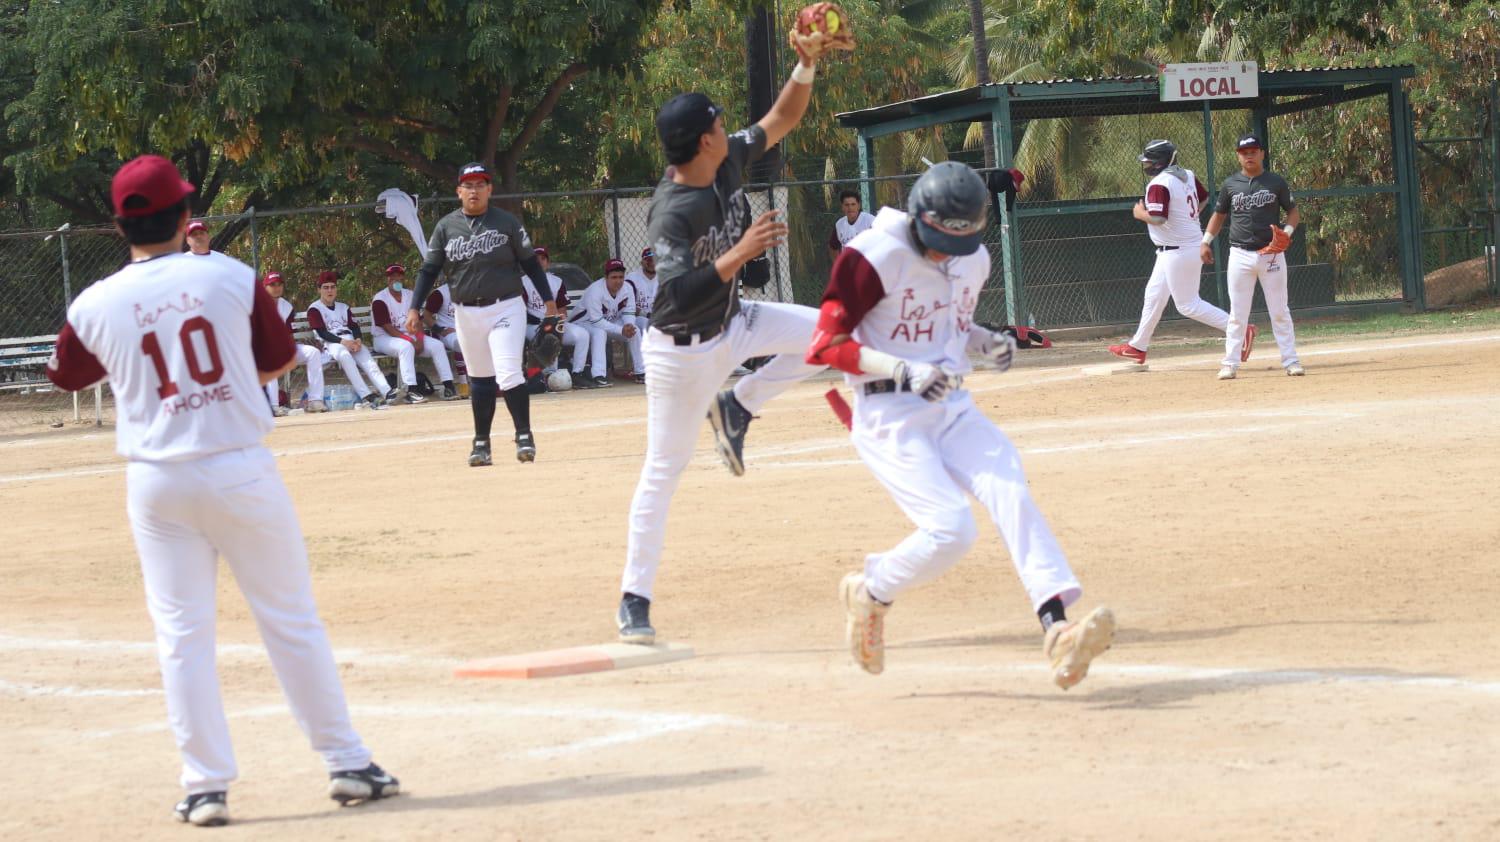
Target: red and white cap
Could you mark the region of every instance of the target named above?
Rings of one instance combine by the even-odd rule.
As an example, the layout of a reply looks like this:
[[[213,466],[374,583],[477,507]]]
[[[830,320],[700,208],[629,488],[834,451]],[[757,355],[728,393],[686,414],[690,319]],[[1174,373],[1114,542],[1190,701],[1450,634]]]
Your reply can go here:
[[[169,159],[156,155],[143,155],[128,162],[113,176],[111,188],[113,208],[116,216],[124,218],[144,217],[170,208],[195,191],[195,186],[183,179],[176,167]]]
[[[186,233],[189,235],[199,232],[203,232],[207,233],[208,229],[205,222],[201,220],[191,220],[186,227]]]
[[[539,246],[534,248],[534,254],[539,257],[547,257],[550,261],[550,255],[547,248]]]
[[[398,263],[394,263],[387,266],[385,272],[388,276],[391,275],[400,274],[404,275],[405,271],[404,266]]]
[[[654,249],[649,246],[642,250],[641,254],[641,258],[645,258],[649,257],[654,259]]]
[[[626,271],[625,263],[617,258],[611,258],[606,263],[604,267],[604,274],[608,275],[609,273],[617,271],[622,272]]]
[[[271,271],[266,274],[263,279],[263,285],[268,286],[270,285],[284,282],[282,276],[279,272]]]

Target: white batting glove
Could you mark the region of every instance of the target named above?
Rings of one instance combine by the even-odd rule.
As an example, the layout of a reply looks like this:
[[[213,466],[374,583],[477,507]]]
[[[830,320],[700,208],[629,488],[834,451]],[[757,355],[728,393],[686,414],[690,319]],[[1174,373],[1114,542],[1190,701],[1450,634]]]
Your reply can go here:
[[[902,361],[897,364],[894,379],[900,383],[904,383],[911,392],[930,402],[939,402],[961,386],[961,378],[944,367],[918,362]]]
[[[1013,363],[1017,344],[1013,336],[1005,331],[992,331],[976,324],[971,330],[967,346],[969,351],[978,355],[987,361],[998,371],[1007,372]]]

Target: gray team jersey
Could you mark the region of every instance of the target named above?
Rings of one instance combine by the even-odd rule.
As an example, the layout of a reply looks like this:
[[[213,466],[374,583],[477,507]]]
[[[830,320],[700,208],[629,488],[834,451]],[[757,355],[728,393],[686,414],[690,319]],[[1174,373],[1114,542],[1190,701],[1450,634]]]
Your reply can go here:
[[[439,219],[430,239],[428,252],[422,271],[433,276],[446,268],[452,299],[458,303],[487,299],[505,299],[523,296],[521,260],[534,258],[534,251],[528,235],[517,218],[503,209],[491,207],[480,217],[468,217],[461,208]]]
[[[1282,211],[1289,211],[1296,206],[1285,179],[1273,172],[1263,171],[1252,179],[1240,172],[1228,177],[1219,191],[1215,212],[1229,214],[1229,235],[1231,246],[1257,251],[1271,242],[1270,226],[1279,225]]]
[[[750,206],[741,186],[744,166],[761,158],[766,148],[766,133],[756,124],[729,136],[727,156],[718,168],[713,185],[699,188],[678,184],[665,176],[654,191],[649,208],[647,236],[655,251],[659,284],[650,319],[653,326],[669,334],[695,333],[725,324],[739,311],[739,282],[722,283],[711,265],[741,239],[752,221]]]

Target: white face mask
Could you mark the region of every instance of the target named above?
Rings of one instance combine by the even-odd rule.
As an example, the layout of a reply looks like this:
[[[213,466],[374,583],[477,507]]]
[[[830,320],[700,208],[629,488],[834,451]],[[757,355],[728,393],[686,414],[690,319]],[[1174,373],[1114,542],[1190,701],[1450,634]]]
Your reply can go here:
[[[392,284],[392,290],[397,293],[402,292],[404,288],[403,283],[399,281],[397,281]]]

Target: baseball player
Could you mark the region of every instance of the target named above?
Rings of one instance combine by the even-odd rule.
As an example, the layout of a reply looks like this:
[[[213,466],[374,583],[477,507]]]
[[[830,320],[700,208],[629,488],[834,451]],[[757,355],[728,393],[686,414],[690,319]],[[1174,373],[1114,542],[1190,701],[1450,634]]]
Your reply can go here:
[[[982,242],[990,196],[981,176],[959,162],[933,165],[911,188],[907,213],[884,207],[871,230],[860,234],[842,251],[833,268],[806,361],[841,369],[855,394],[850,436],[860,456],[918,529],[892,549],[867,556],[864,571],[847,574],[840,585],[851,652],[858,665],[874,675],[883,671],[883,618],[895,598],[906,589],[936,577],[966,554],[978,536],[968,497],[978,499],[1000,531],[1044,631],[1043,651],[1052,663],[1054,683],[1066,690],[1083,679],[1093,658],[1110,647],[1114,629],[1113,613],[1101,606],[1075,624],[1065,619],[1065,608],[1078,600],[1082,590],[1048,525],[1030,495],[1017,452],[1007,437],[982,414],[962,385],[962,376],[971,370],[968,353],[978,354],[1002,372],[1010,367],[1016,347],[1013,337],[974,324],[975,310],[990,270],[990,257]]]
[[[1127,344],[1109,346],[1110,353],[1140,364],[1145,363],[1151,338],[1170,299],[1180,314],[1221,331],[1226,329],[1229,314],[1199,297],[1202,263],[1191,250],[1201,242],[1199,211],[1209,194],[1193,173],[1177,164],[1177,149],[1169,140],[1153,140],[1148,142],[1138,159],[1144,172],[1150,177],[1145,197],[1132,208],[1134,218],[1146,224],[1149,235],[1156,248],[1156,260],[1145,290],[1141,319],[1136,332]]]
[[[461,357],[456,328],[455,309],[449,286],[445,283],[435,287],[428,296],[423,308],[423,322],[428,328],[429,334],[438,339],[451,352]]]
[[[205,223],[200,220],[193,220],[188,224],[186,240],[190,251],[193,255],[204,256],[212,253],[211,244],[211,235]]]
[[[454,301],[456,330],[469,377],[475,435],[469,459],[470,466],[492,465],[490,434],[497,397],[501,392],[514,425],[517,460],[524,463],[535,461],[536,447],[530,426],[529,397],[523,370],[525,335],[525,306],[521,277],[524,270],[538,290],[546,286],[545,274],[535,255],[528,235],[517,218],[505,210],[489,206],[492,189],[490,170],[476,161],[461,168],[456,189],[462,206],[439,220],[431,236],[427,256],[419,272],[417,286],[406,317],[405,332],[414,335],[421,327],[420,309],[439,274],[446,269]],[[554,329],[559,319],[554,301],[547,301],[544,312]]]
[[[115,223],[131,248],[127,266],[81,293],[71,305],[47,374],[62,390],[79,391],[108,376],[118,402],[117,451],[127,459],[127,509],[143,572],[148,610],[154,624],[169,721],[184,762],[180,781],[187,795],[175,808],[176,819],[203,827],[228,822],[227,787],[238,776],[215,668],[216,566],[222,553],[253,614],[293,715],[330,772],[329,796],[345,804],[397,795],[400,783],[379,767],[351,725],[331,647],[312,595],[306,550],[291,499],[262,440],[273,424],[261,404],[260,386],[294,366],[298,352],[284,320],[247,265],[223,255],[192,256],[181,252],[189,215],[186,198],[194,190],[168,159],[148,154],[124,164],[111,181]]]
[[[604,275],[584,290],[578,310],[569,316],[571,331],[585,331],[589,333],[590,378],[596,386],[605,387],[611,385],[607,376],[608,340],[612,338],[627,344],[633,368],[631,378],[636,383],[645,383],[645,370],[641,347],[642,335],[636,320],[637,307],[634,287],[625,282],[625,265],[620,259],[612,258],[606,262]]]
[[[379,408],[396,396],[370,352],[363,344],[359,325],[347,304],[337,301],[338,277],[331,269],[319,274],[318,286],[320,298],[309,307],[305,314],[310,328],[324,344],[324,350],[332,360],[338,363],[356,392],[373,408]],[[373,390],[361,376],[361,371],[369,378]]]
[[[835,223],[828,240],[827,245],[831,255],[835,257],[858,234],[870,228],[875,218],[870,214],[863,211],[862,200],[857,192],[850,190],[845,190],[840,193],[841,208],[843,215]]]
[[[635,320],[638,328],[643,335],[649,328],[652,306],[658,290],[657,270],[654,250],[648,246],[641,253],[640,267],[626,274],[624,279],[634,290],[636,302],[636,313]]]
[[[1288,303],[1286,264],[1283,255],[1300,220],[1300,212],[1283,177],[1264,168],[1264,144],[1255,133],[1238,138],[1236,151],[1242,170],[1224,180],[1201,242],[1200,255],[1203,263],[1213,263],[1212,242],[1228,218],[1230,245],[1227,282],[1231,304],[1226,335],[1226,354],[1217,378],[1221,380],[1235,379],[1240,362],[1248,359],[1257,329],[1248,321],[1256,282],[1260,281],[1285,374],[1302,377],[1305,372],[1296,352],[1294,328]],[[1284,226],[1281,221],[1281,212],[1287,212]]]
[[[798,124],[809,105],[817,58],[828,49],[853,49],[853,37],[845,26],[836,37],[805,42],[794,29],[790,35],[800,61],[769,112],[757,123],[731,135],[725,133],[721,109],[702,93],[684,93],[663,104],[655,120],[669,168],[655,189],[648,210],[648,240],[655,253],[660,282],[643,348],[647,378],[647,451],[631,506],[622,595],[616,618],[622,642],[651,644],[656,638],[648,613],[662,552],[669,506],[681,473],[691,459],[701,420],[707,410],[719,454],[734,475],[743,475],[743,441],[752,415],[787,387],[821,370],[801,359],[816,323],[817,311],[800,305],[740,300],[739,284],[765,285],[770,271],[746,267],[785,239],[787,228],[776,209],[753,218],[742,185],[742,171]],[[769,354],[779,356],[729,389],[718,391],[729,375],[746,358]]]
[[[386,269],[387,287],[375,295],[371,304],[371,314],[374,327],[372,339],[375,350],[383,354],[397,358],[399,375],[405,392],[405,402],[411,404],[424,402],[425,397],[414,390],[417,380],[415,360],[419,356],[430,359],[442,385],[441,400],[456,400],[458,395],[446,349],[441,342],[431,340],[420,330],[409,335],[400,329],[408,308],[403,296],[405,271],[401,264],[391,264]]]
[[[296,362],[300,362],[307,370],[308,396],[306,412],[317,413],[326,412],[326,405],[322,397],[325,393],[324,371],[324,353],[314,345],[298,344]],[[284,281],[280,273],[272,271],[264,276],[263,285],[268,294],[275,300],[279,315],[290,331],[294,312],[294,306],[284,298]],[[266,393],[273,406],[273,413],[279,417],[288,413],[280,404],[278,380],[273,379],[265,384]]]
[[[560,277],[550,272],[550,255],[545,247],[535,247],[534,252],[544,272],[550,288],[547,299],[543,299],[528,276],[522,279],[526,301],[527,317],[526,340],[531,343],[537,337],[546,318],[546,302],[551,300],[559,314],[567,314],[571,302],[564,282]],[[587,330],[562,330],[559,323],[559,334],[563,346],[572,349],[572,359],[570,383],[576,385],[580,379],[588,359],[590,336]],[[543,370],[544,377],[549,376],[555,369],[555,365]]]

